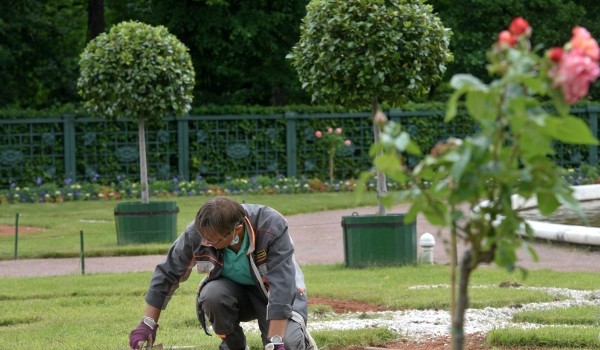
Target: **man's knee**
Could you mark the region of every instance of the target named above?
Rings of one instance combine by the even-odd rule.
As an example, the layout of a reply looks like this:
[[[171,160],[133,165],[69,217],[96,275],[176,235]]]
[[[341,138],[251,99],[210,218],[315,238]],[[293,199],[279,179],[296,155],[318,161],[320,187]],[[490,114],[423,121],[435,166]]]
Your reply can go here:
[[[290,321],[286,329],[286,333],[284,339],[286,350],[305,350],[306,346],[305,341],[305,336],[303,332],[302,327],[294,321]]]

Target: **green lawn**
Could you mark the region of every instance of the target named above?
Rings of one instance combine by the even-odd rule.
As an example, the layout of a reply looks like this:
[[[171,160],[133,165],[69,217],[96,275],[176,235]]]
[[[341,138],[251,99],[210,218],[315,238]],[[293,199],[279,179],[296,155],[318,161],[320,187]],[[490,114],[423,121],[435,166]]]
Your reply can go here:
[[[90,349],[126,349],[129,332],[137,325],[144,310],[143,298],[151,272],[116,274],[97,274],[26,278],[0,278],[0,349],[43,349],[47,350]],[[448,309],[448,293],[449,267],[429,265],[379,268],[349,269],[337,265],[303,265],[310,297],[324,297],[356,300],[381,305],[391,310],[422,309]],[[513,348],[525,345],[539,345],[541,341],[560,349],[581,348],[593,348],[598,345],[596,317],[599,310],[598,306],[575,309],[554,309],[515,316],[514,322],[533,322],[543,324],[541,329],[497,329],[491,332],[488,340],[491,346]],[[535,302],[549,302],[558,298],[541,291],[519,288],[502,288],[498,286],[520,284],[533,287],[550,286],[594,291],[600,283],[600,275],[593,273],[563,273],[548,271],[532,271],[525,281],[517,274],[511,274],[495,268],[484,268],[476,271],[473,275],[471,293],[472,308],[498,307]],[[217,348],[218,338],[205,336],[199,329],[195,314],[194,303],[197,285],[202,276],[194,273],[187,282],[182,283],[160,320],[158,341],[166,346],[194,345],[200,349]],[[402,338],[410,340],[411,334],[398,334],[383,328],[368,328],[359,330],[318,330],[312,332],[321,349],[339,349],[349,346],[379,346]],[[310,304],[310,322],[335,321],[343,316],[322,312],[326,307]],[[249,330],[248,339],[252,350],[261,349],[258,333]],[[357,317],[386,318],[385,314]],[[415,289],[414,286],[436,286],[428,289]]]
[[[26,278],[0,278],[0,349],[127,349],[127,337],[132,328],[138,323],[144,307],[143,298],[151,272],[117,274],[93,274],[66,276]],[[44,231],[33,234],[22,234],[19,243],[19,257],[79,256],[79,231],[85,232],[86,255],[103,255],[164,253],[170,244],[142,244],[119,246],[116,241],[113,213],[115,202],[90,201],[82,202],[0,205],[0,225],[14,225],[16,212],[20,214],[20,225],[44,227]],[[449,270],[447,266],[414,266],[378,268],[348,269],[340,265],[304,265],[304,269],[310,296],[362,301],[383,306],[390,310],[422,309],[447,310],[449,305]],[[568,308],[524,312],[515,314],[513,323],[526,322],[539,324],[538,329],[495,329],[488,334],[487,343],[490,348],[513,349],[544,345],[549,349],[590,349],[600,347],[598,336],[598,317],[600,305],[595,304]],[[472,276],[470,294],[472,308],[499,307],[537,302],[549,302],[566,298],[534,289],[498,287],[518,284],[535,287],[555,287],[594,291],[600,283],[600,275],[592,273],[566,273],[551,271],[531,271],[524,281],[519,274],[512,274],[493,268],[480,268]],[[159,341],[168,346],[193,345],[200,349],[216,348],[219,340],[201,333],[196,322],[194,302],[197,284],[202,277],[194,273],[188,282],[182,284],[160,321]],[[271,205],[286,215],[315,211],[377,205],[375,196],[370,193],[359,199],[353,193],[320,193],[307,195],[235,196],[237,200]],[[410,340],[410,334],[398,334],[383,328],[369,328],[358,330],[313,331],[313,335],[323,350],[340,349],[350,346],[379,346],[405,338]],[[179,207],[178,226],[179,231],[192,219],[205,197],[176,198]],[[326,319],[334,321],[341,316],[329,313],[326,306],[310,304],[311,323]],[[14,235],[0,237],[0,259],[13,258]],[[258,335],[250,332],[247,337],[252,350],[262,349]],[[414,288],[417,286],[436,286],[432,288]],[[382,317],[364,315],[360,317]]]
[[[18,254],[19,258],[72,257],[80,256],[80,231],[84,232],[85,256],[99,256],[161,254],[166,252],[171,243],[157,244],[138,244],[118,245],[115,226],[114,213],[115,201],[77,201],[58,203],[31,203],[0,205],[0,225],[15,225],[16,213],[19,213],[19,226],[35,226],[43,228],[43,231],[32,234],[20,233],[18,241]],[[323,193],[286,195],[244,195],[231,196],[239,201],[264,204],[274,207],[284,215],[290,215],[327,210],[376,205],[375,193],[366,193],[360,197],[350,192]],[[179,209],[177,220],[177,228],[180,233],[189,222],[193,220],[198,209],[207,200],[206,196],[173,198]],[[0,261],[14,258],[15,234],[0,237]]]

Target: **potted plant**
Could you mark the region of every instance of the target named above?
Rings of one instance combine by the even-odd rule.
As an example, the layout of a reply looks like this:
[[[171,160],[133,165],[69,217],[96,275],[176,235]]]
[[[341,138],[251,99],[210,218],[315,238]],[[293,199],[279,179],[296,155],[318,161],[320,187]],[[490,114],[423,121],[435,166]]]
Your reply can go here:
[[[533,239],[533,231],[512,201],[514,196],[529,199],[537,198],[538,208],[543,215],[549,215],[562,206],[581,213],[578,203],[569,184],[561,176],[562,170],[551,158],[556,142],[587,145],[598,145],[598,141],[584,121],[570,114],[570,105],[585,97],[589,87],[600,75],[600,49],[596,41],[584,27],[574,27],[570,41],[562,47],[555,47],[545,51],[532,50],[530,40],[532,29],[525,19],[518,17],[512,21],[508,29],[500,31],[497,41],[488,52],[488,70],[495,78],[489,84],[469,74],[458,74],[451,78],[451,85],[455,90],[448,101],[446,109],[446,121],[454,120],[458,112],[458,101],[464,98],[466,111],[478,127],[476,133],[462,140],[456,139],[437,144],[412,170],[406,169],[400,160],[405,153],[416,154],[415,150],[406,147],[410,138],[401,125],[391,122],[385,126],[381,142],[374,146],[382,151],[374,160],[383,171],[407,178],[408,187],[404,199],[412,203],[407,219],[413,221],[420,212],[431,224],[450,230],[452,263],[450,300],[452,350],[462,349],[464,344],[464,316],[469,303],[468,287],[471,275],[479,265],[493,263],[510,271],[517,269],[517,250],[525,245],[536,260],[536,253],[518,233],[526,233]],[[466,248],[459,262],[456,248],[458,239],[466,243]]]
[[[313,0],[307,5],[307,13],[301,24],[301,34],[298,42],[287,56],[296,70],[303,88],[312,95],[312,100],[356,108],[370,107],[373,118],[374,141],[378,143],[382,124],[387,119],[380,106],[383,101],[393,105],[399,105],[427,91],[441,79],[445,70],[445,64],[453,58],[448,48],[450,32],[433,12],[432,7],[421,0],[410,1],[392,0],[383,2],[374,0],[323,1]],[[364,262],[360,256],[356,264],[371,263],[388,263],[390,254],[392,263],[400,258],[401,263],[416,260],[415,227],[408,227],[410,241],[393,243],[384,238],[372,240],[367,234],[355,244],[345,241],[346,246],[358,248],[364,247]],[[378,210],[376,215],[349,218],[343,221],[345,236],[348,232],[348,220],[359,221],[360,231],[369,232],[368,221],[373,221],[373,227],[378,227],[387,232],[386,236],[395,237],[399,227],[403,225],[403,215],[386,216],[385,204],[390,202],[387,191],[385,174],[378,168],[376,173],[377,181]],[[405,258],[396,256],[399,245],[411,245],[410,256]],[[382,243],[382,247],[371,247],[362,243],[373,241]],[[347,258],[346,265],[354,265]]]
[[[163,26],[154,26],[134,21],[126,21],[116,25],[107,33],[101,34],[88,43],[80,58],[80,75],[77,82],[78,92],[84,101],[84,106],[91,114],[111,119],[120,118],[138,120],[138,129],[141,203],[118,203],[115,208],[118,243],[138,242],[171,241],[176,237],[176,203],[172,201],[150,202],[149,197],[145,137],[145,123],[153,123],[161,121],[165,116],[177,116],[187,113],[191,107],[195,77],[191,59],[187,47],[183,44]]]

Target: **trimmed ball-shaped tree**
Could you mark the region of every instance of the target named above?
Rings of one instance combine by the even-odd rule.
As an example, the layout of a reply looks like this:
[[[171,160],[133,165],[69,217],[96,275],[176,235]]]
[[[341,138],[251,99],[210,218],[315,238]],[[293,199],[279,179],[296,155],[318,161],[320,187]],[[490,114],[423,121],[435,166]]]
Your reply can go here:
[[[80,58],[80,76],[77,82],[78,92],[84,101],[84,106],[91,114],[111,119],[120,118],[138,120],[138,126],[141,199],[143,203],[149,203],[145,138],[145,122],[156,122],[167,116],[178,116],[187,113],[191,107],[195,77],[191,57],[186,46],[182,43],[163,26],[154,26],[134,21],[126,21],[116,25],[107,33],[101,34],[87,44]]]
[[[433,8],[420,0],[312,0],[307,7],[307,13],[301,24],[301,37],[288,56],[296,70],[303,88],[311,94],[313,102],[322,102],[356,108],[371,106],[374,118],[380,110],[380,103],[386,102],[392,105],[399,105],[426,92],[442,78],[448,62],[453,59],[448,47],[451,33],[433,12]],[[384,173],[377,171],[377,188],[379,199],[387,191]],[[380,124],[374,122],[374,142],[379,141]],[[378,214],[384,214],[385,210],[380,199]]]

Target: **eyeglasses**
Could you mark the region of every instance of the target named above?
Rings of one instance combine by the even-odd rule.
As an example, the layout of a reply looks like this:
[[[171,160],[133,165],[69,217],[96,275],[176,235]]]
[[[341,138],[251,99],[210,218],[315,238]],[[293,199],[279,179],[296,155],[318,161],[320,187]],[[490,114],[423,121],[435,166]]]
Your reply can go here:
[[[221,236],[217,241],[213,241],[205,237],[202,238],[211,245],[214,246],[220,245],[220,244],[231,236],[232,238],[230,239],[233,239],[233,235],[235,235],[235,231],[238,226],[243,225],[243,221],[240,221],[239,223],[234,226],[232,230],[224,235]]]
[[[213,246],[216,246],[220,244],[225,240],[233,233],[234,233],[234,230],[232,230],[232,231],[223,236],[222,236],[216,241],[212,241],[206,238],[204,238],[207,242]]]

